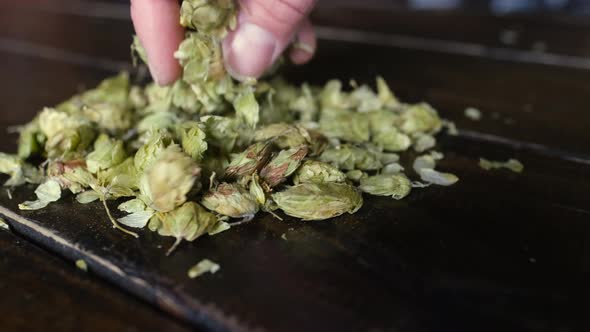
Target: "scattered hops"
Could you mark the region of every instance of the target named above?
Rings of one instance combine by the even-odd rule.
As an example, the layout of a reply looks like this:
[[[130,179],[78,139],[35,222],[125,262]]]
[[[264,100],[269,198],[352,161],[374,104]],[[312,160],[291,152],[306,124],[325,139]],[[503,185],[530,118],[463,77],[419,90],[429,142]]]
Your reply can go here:
[[[170,86],[162,87],[152,83],[142,86],[131,85],[127,72],[107,79],[95,88],[72,97],[56,106],[44,109],[29,123],[21,127],[18,155],[0,154],[0,172],[10,175],[7,186],[18,186],[27,183],[37,184],[36,199],[22,203],[19,208],[27,210],[41,209],[71,192],[82,205],[100,200],[113,227],[134,236],[138,234],[128,230],[146,228],[176,240],[169,253],[183,240],[192,241],[201,236],[216,234],[230,228],[229,219],[251,220],[260,211],[275,214],[276,209],[301,220],[322,220],[358,211],[363,203],[362,193],[402,199],[414,188],[431,184],[450,185],[458,180],[456,176],[434,170],[436,162],[443,155],[431,151],[436,145],[436,136],[443,127],[454,128],[440,118],[436,110],[427,103],[407,104],[400,102],[382,78],[376,79],[376,89],[354,83],[349,90],[338,80],[331,80],[323,87],[307,85],[295,86],[277,78],[267,81],[238,82],[232,79],[223,66],[221,39],[236,25],[236,6],[233,0],[184,0],[181,7],[181,24],[188,30],[175,55],[183,69],[182,78]],[[410,150],[421,154],[414,163],[414,169],[423,182],[412,182],[399,163],[399,154]],[[128,215],[114,218],[106,201],[125,199],[117,208]],[[136,37],[132,46],[133,53],[145,62],[145,52]],[[27,161],[45,159],[39,168]],[[203,269],[202,265],[190,274],[196,276]],[[215,265],[207,264],[212,272]]]

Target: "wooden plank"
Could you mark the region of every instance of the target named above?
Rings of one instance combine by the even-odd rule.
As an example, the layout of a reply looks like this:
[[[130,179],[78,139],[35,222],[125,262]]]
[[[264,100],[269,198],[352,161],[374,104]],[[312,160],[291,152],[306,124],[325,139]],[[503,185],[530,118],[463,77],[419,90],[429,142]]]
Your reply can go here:
[[[287,72],[291,80],[321,83],[333,76],[367,82],[382,73],[400,95],[413,100],[428,100],[441,109],[441,113],[470,130],[458,138],[446,137],[439,144],[449,157],[440,166],[461,176],[459,184],[450,188],[432,187],[416,191],[407,199],[399,202],[384,198],[370,198],[358,214],[329,221],[308,223],[287,219],[283,223],[266,216],[222,234],[181,245],[172,258],[163,255],[172,240],[144,231],[137,241],[111,229],[100,205],[77,205],[71,196],[41,211],[24,212],[16,210],[17,203],[33,197],[32,187],[16,189],[11,200],[0,190],[0,210],[21,235],[71,260],[84,257],[93,271],[122,288],[199,327],[214,330],[372,330],[583,331],[588,294],[585,285],[590,273],[588,248],[588,195],[590,170],[587,155],[586,104],[588,72],[534,65],[525,65],[371,45],[324,41],[312,65]],[[0,71],[6,73],[0,89],[0,110],[6,125],[27,121],[39,107],[57,102],[74,92],[78,81],[90,86],[108,73],[85,66],[64,65],[69,60],[53,61],[3,53]],[[484,172],[476,166],[480,156],[496,159],[518,158],[524,162],[526,171],[521,176],[504,171]],[[185,274],[188,268],[205,257],[222,264],[220,272],[191,281]],[[484,121],[472,122],[463,118],[462,109],[473,105],[484,110]],[[13,148],[14,137],[0,136],[0,146]]]
[[[407,199],[399,202],[386,198],[368,198],[360,213],[322,222],[278,221],[266,216],[227,232],[182,245],[172,257],[164,257],[164,251],[173,241],[144,231],[137,241],[111,229],[100,204],[78,205],[71,196],[43,210],[26,212],[16,210],[16,203],[32,197],[32,187],[14,190],[11,201],[0,191],[1,213],[6,215],[19,233],[71,259],[83,256],[93,271],[141,297],[198,326],[216,330],[250,330],[256,328],[287,331],[339,329],[365,330],[408,327],[413,330],[459,330],[474,329],[479,331],[546,330],[580,331],[587,318],[583,313],[587,294],[584,289],[590,263],[584,249],[587,242],[590,199],[584,193],[590,189],[590,184],[578,181],[590,175],[588,166],[547,158],[526,152],[449,137],[441,142],[441,149],[448,153],[441,167],[459,175],[462,181],[450,188],[433,187],[416,191]],[[519,158],[526,166],[525,174],[518,175],[505,171],[486,172],[477,167],[477,158],[482,155],[494,159]],[[203,257],[222,264],[218,273],[191,280],[186,276],[187,269]]]
[[[99,279],[90,272],[86,273],[75,268],[72,263],[62,260],[6,231],[0,231],[0,293],[0,310],[3,314],[2,331],[101,331],[146,330],[189,331],[188,327],[174,321],[163,313],[128,295]]]

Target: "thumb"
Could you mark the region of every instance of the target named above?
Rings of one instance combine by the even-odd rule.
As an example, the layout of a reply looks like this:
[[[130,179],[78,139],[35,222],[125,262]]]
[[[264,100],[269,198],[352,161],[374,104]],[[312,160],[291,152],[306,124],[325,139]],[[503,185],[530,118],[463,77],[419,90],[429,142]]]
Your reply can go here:
[[[223,53],[226,67],[230,74],[236,78],[255,77],[261,76],[273,63],[289,44],[295,34],[315,3],[315,0],[241,0],[237,29],[229,34],[223,42]]]

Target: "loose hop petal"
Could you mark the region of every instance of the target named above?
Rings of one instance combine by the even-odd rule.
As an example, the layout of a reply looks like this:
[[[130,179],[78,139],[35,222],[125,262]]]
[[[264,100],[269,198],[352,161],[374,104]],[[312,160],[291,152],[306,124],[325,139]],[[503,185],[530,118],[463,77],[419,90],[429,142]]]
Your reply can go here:
[[[414,150],[418,152],[423,152],[432,148],[436,145],[436,139],[431,135],[426,134],[422,135],[418,135],[420,136],[415,140],[414,145]]]
[[[440,172],[433,169],[422,169],[420,173],[421,179],[425,182],[443,186],[447,186],[455,184],[459,180],[457,176],[453,174]]]
[[[523,164],[519,161],[515,159],[510,159],[505,162],[495,161],[491,161],[484,158],[480,158],[479,163],[480,167],[485,170],[489,170],[501,168],[505,168],[510,170],[516,173],[521,173],[524,169]]]
[[[236,97],[233,103],[238,118],[248,125],[252,127],[256,126],[259,120],[259,105],[257,101],[251,88],[247,87]]]
[[[41,183],[43,179],[42,174],[37,168],[23,161],[20,157],[0,152],[0,173],[9,175],[10,177],[4,184],[4,186],[18,186],[27,183]]]
[[[459,180],[457,176],[449,173],[444,173],[434,170],[436,166],[436,161],[443,158],[442,154],[436,152],[432,152],[428,155],[424,155],[416,158],[413,164],[413,167],[416,173],[419,174],[422,180],[428,183],[444,186],[448,186],[454,184]]]
[[[259,177],[257,174],[253,174],[250,180],[249,185],[249,191],[251,195],[255,198],[259,205],[264,206],[266,203],[266,195],[265,191],[261,186]]]
[[[38,200],[32,201],[27,201],[19,204],[19,209],[24,210],[35,210],[40,209],[46,207],[49,203],[54,202],[60,199],[61,195],[61,188],[58,182],[54,180],[50,179],[38,186],[35,192]]]
[[[212,274],[214,274],[220,269],[220,265],[208,259],[203,259],[198,263],[190,268],[187,273],[188,277],[192,279],[196,278],[208,272]]]

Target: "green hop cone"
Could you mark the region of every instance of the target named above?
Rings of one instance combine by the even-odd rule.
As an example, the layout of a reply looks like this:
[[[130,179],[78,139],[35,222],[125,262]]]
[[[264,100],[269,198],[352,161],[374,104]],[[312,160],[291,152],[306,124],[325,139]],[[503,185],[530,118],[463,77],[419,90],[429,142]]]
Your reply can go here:
[[[304,128],[298,125],[294,125],[283,123],[275,123],[256,130],[253,139],[258,142],[272,139],[274,144],[281,149],[286,149],[308,144],[312,140],[308,131]]]
[[[267,163],[271,155],[272,149],[271,143],[267,141],[268,142],[262,142],[256,143],[247,148],[244,152],[234,155],[225,171],[225,177],[232,179],[250,175],[259,170]]]
[[[180,24],[184,27],[212,34],[220,38],[224,37],[228,29],[234,29],[236,24],[236,8],[234,0],[183,0],[180,15]]]
[[[95,135],[94,131],[90,125],[89,121],[81,116],[77,115],[71,115],[65,112],[50,108],[45,108],[39,115],[40,132],[46,137],[45,149],[48,157],[53,158],[59,157],[69,152],[82,151],[92,144]]]
[[[260,185],[260,180],[259,176],[255,173],[254,173],[251,178],[249,184],[249,191],[250,193],[262,207],[266,204],[266,193],[261,184]]]
[[[241,121],[246,124],[253,128],[256,126],[259,120],[259,105],[255,97],[252,89],[246,86],[243,90],[234,100],[233,104],[236,114]]]
[[[308,150],[307,146],[302,146],[280,151],[278,155],[271,160],[260,172],[261,177],[271,188],[285,181],[289,176],[295,172],[307,154]]]
[[[184,152],[191,156],[194,160],[198,161],[201,160],[208,147],[206,140],[206,135],[204,131],[201,127],[199,123],[195,122],[184,122],[178,126],[177,130],[177,134],[180,138],[181,145]]]
[[[409,105],[405,108],[400,118],[401,125],[400,128],[403,132],[410,135],[418,133],[437,133],[442,127],[442,121],[435,110],[429,104],[423,103],[418,103],[420,104]]]
[[[363,200],[361,195],[357,189],[350,185],[338,183],[303,183],[273,194],[272,198],[276,205],[288,215],[306,220],[322,220],[327,219],[341,215],[345,213],[355,213],[362,206]]]
[[[110,139],[107,134],[101,134],[94,143],[94,151],[89,154],[86,158],[87,169],[92,173],[96,173],[100,170],[103,170],[118,165],[126,159],[126,154],[124,146],[121,140]]]
[[[147,142],[138,149],[134,157],[134,164],[137,170],[141,172],[151,167],[152,164],[157,160],[159,156],[166,148],[171,142],[171,138],[164,132],[160,131],[151,131],[148,136]]]
[[[346,175],[335,167],[329,164],[323,162],[310,160],[306,160],[296,172],[293,178],[293,184],[308,183],[315,183],[319,184],[328,182],[341,183],[346,182]]]
[[[409,179],[405,175],[397,173],[399,174],[384,174],[366,177],[360,179],[360,184],[359,189],[364,192],[374,195],[381,196],[390,196],[395,199],[398,200],[403,198],[409,194],[411,189],[411,184]]]
[[[164,150],[151,167],[145,171],[140,180],[139,189],[149,207],[160,212],[169,212],[186,201],[187,195],[192,188],[195,181],[200,174],[200,168],[195,164],[193,160],[181,151],[177,145],[172,145]]]
[[[360,148],[352,145],[341,145],[343,146],[328,148],[322,153],[319,159],[324,162],[328,163],[342,170],[351,170],[355,169],[366,170],[379,170],[383,165],[380,160],[380,156],[372,150]]]
[[[182,240],[192,241],[215,228],[218,223],[217,217],[213,214],[205,209],[200,205],[194,202],[187,202],[168,212],[158,212],[156,215],[159,221],[157,230],[160,235],[174,237],[176,240],[172,247],[168,250],[167,254],[170,254]]]
[[[201,204],[208,209],[222,215],[234,218],[243,218],[250,219],[259,211],[259,205],[256,198],[247,190],[241,185],[234,183],[221,183],[216,188],[211,190],[202,197]]]
[[[359,143],[368,142],[370,138],[370,131],[369,120],[365,114],[342,110],[328,113],[323,113],[320,119],[320,129],[323,134],[330,138],[334,138],[341,139],[348,142],[355,143]]]

